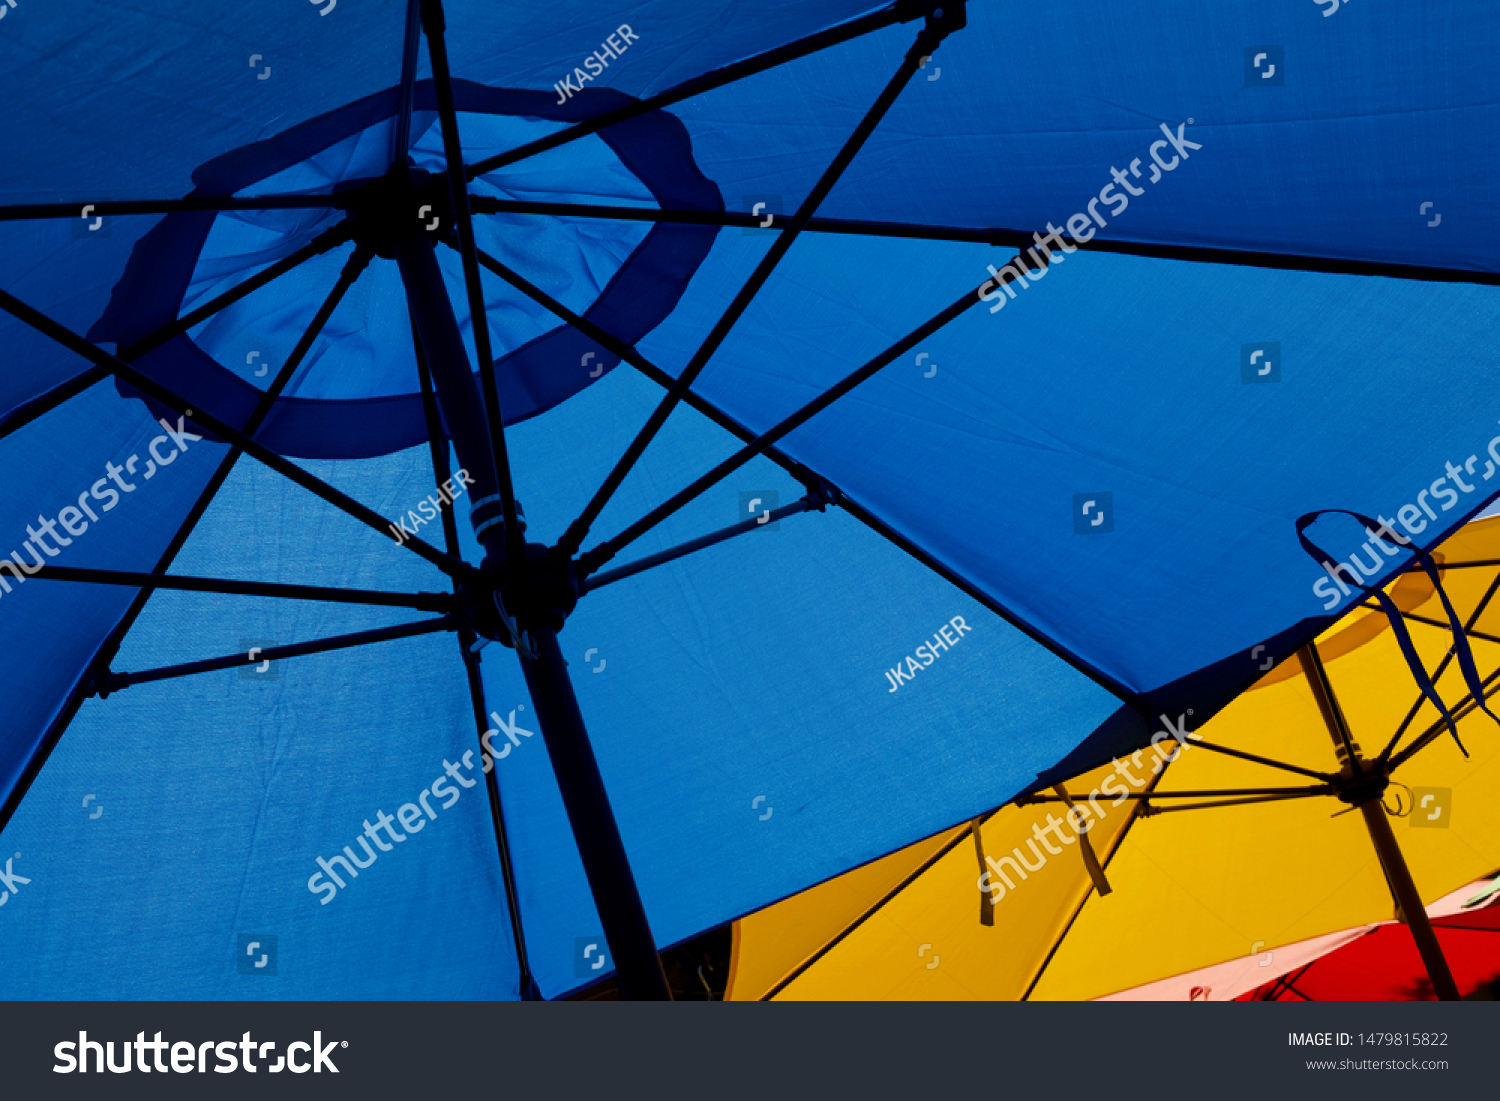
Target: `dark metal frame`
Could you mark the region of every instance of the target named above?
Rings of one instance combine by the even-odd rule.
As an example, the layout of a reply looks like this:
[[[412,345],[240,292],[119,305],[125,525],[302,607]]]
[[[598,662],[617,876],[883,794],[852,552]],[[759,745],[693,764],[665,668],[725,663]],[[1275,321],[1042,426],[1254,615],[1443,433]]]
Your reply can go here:
[[[463,165],[440,0],[408,0],[398,115],[392,138],[392,172],[404,172],[421,32],[426,32],[448,166],[447,180],[477,352],[483,424],[457,425],[452,411],[474,381],[460,342],[455,363],[456,320],[432,268],[404,267],[419,338],[417,354],[435,475],[443,482],[448,460],[437,408],[443,406],[456,447],[473,469],[489,472],[504,520],[485,547],[518,585],[534,581],[511,479],[480,275],[487,268],[661,385],[667,392],[587,506],[551,552],[553,559],[576,559],[579,591],[595,589],[757,528],[752,519],[610,571],[598,572],[619,551],[744,463],[765,454],[804,483],[810,495],[773,513],[778,518],[836,503],[1137,710],[1143,707],[1136,692],[1057,646],[970,583],[776,448],[776,443],[977,302],[974,289],[767,432],[756,435],[691,391],[692,384],[802,231],[1030,245],[1032,234],[1015,230],[922,226],[815,217],[814,213],[926,56],[963,23],[963,0],[948,4],[948,15],[932,0],[901,0],[875,13],[747,59],[472,165]],[[792,217],[772,220],[780,235],[682,372],[674,377],[477,248],[472,224],[474,212],[640,220],[724,226],[764,225],[751,215],[500,200],[469,195],[468,180],[720,86],[888,26],[925,18],[926,22],[897,71]],[[453,515],[443,512],[445,552],[413,537],[401,543],[450,574],[455,593],[410,594],[174,576],[165,573],[242,451],[384,534],[386,520],[253,441],[255,432],[369,255],[360,248],[242,433],[202,411],[184,413],[231,447],[152,574],[45,566],[41,579],[140,587],[136,599],[98,653],[92,672],[81,678],[0,814],[2,829],[85,696],[148,680],[244,665],[247,654],[125,674],[109,672],[108,663],[155,588],[418,608],[441,612],[442,618],[260,651],[264,661],[443,630],[457,631],[479,731],[487,728],[473,621],[455,613],[461,585],[483,584],[484,574],[461,560]],[[666,996],[659,960],[552,626],[529,621],[521,662],[626,994]],[[590,526],[678,403],[693,407],[744,442],[741,450],[614,537],[579,555]],[[92,367],[17,411],[0,428],[0,438],[113,374],[181,413],[184,401],[135,369],[130,362],[302,263],[350,239],[347,222],[114,357],[1,290],[0,307],[91,361]],[[1191,248],[1094,239],[1077,247],[1142,257],[1499,285],[1497,273],[1221,249]],[[347,208],[348,195],[276,195],[240,198],[191,195],[180,199],[103,201],[90,204],[101,215],[138,215],[249,209]],[[1233,797],[1201,806],[1327,794],[1334,776],[1201,742],[1198,746],[1321,780],[1317,787],[1148,794],[1146,799]],[[498,788],[493,771],[487,776],[493,820],[525,991],[534,993]],[[0,207],[0,220],[78,217],[79,202]],[[403,249],[430,260],[432,244],[413,232]],[[1392,768],[1430,741],[1430,732],[1394,758]],[[443,354],[438,363],[423,342],[436,332]],[[1421,701],[1380,759],[1385,764]]]
[[[1145,258],[1333,274],[1350,274],[1422,281],[1500,285],[1500,273],[1433,266],[1359,260],[1299,253],[1277,253],[1221,247],[1172,245],[1123,239],[1093,237],[1086,242],[1067,236],[1070,249]],[[503,214],[753,228],[784,232],[791,230],[788,216],[571,203],[476,196],[473,204],[475,213]],[[1007,228],[975,228],[837,218],[813,217],[802,226],[804,232],[970,243],[1026,249],[1035,245],[1033,232]]]

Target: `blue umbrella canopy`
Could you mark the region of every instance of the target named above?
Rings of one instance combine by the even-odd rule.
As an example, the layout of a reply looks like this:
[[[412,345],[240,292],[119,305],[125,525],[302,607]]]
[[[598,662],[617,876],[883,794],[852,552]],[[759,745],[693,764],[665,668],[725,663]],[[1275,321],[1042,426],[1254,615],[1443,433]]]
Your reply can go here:
[[[0,496],[0,655],[1,933],[6,998],[508,998],[565,993],[616,967],[515,645],[482,580],[512,505],[467,468],[461,403],[414,335],[410,248],[433,256],[478,414],[502,412],[505,466],[535,545],[565,548],[580,590],[560,648],[656,944],[674,943],[1208,716],[1345,610],[1494,496],[1500,412],[1474,396],[1500,340],[1494,82],[1471,60],[1500,44],[1500,16],[1477,1],[1411,17],[1358,5],[1152,2],[1104,15],[1092,4],[793,4],[527,8],[449,0],[421,43],[415,7],[241,5],[225,15],[170,1],[149,13],[18,1],[0,19],[0,63],[12,92],[0,169],[0,447],[10,472]],[[734,525],[737,535],[678,556],[667,553]]]

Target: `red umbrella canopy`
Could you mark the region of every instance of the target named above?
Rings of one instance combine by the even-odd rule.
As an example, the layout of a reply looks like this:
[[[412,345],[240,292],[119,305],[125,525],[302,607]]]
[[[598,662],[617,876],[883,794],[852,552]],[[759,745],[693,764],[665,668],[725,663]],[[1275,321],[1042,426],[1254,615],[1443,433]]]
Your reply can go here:
[[[1384,924],[1353,941],[1306,965],[1241,996],[1235,1000],[1354,1001],[1437,1000],[1410,933],[1399,923]],[[1462,995],[1468,999],[1492,1000],[1500,988],[1500,907],[1489,906],[1481,910],[1433,919],[1433,925]]]

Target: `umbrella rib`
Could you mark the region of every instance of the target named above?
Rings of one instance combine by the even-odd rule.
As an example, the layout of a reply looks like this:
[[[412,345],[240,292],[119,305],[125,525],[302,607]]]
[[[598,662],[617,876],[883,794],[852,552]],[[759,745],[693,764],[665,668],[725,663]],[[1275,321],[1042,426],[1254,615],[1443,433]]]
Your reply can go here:
[[[1446,721],[1439,719],[1414,741],[1390,760],[1389,771],[1393,771],[1447,730]],[[1456,722],[1476,710],[1477,706],[1471,693],[1467,693],[1452,710]],[[1500,686],[1500,668],[1481,681],[1485,690],[1485,698],[1488,699]]]
[[[1445,572],[1451,569],[1480,568],[1500,566],[1500,559],[1490,559],[1462,562],[1436,560],[1440,570]],[[1400,572],[1424,573],[1425,569],[1420,561],[1414,559]]]
[[[536,155],[703,93],[900,22],[909,22],[926,14],[923,6],[910,0],[901,0],[885,8],[847,23],[816,33],[698,76],[652,96],[606,112],[562,130],[477,162],[464,168],[467,180]]]
[[[829,193],[919,67],[924,54],[936,49],[942,36],[925,26],[889,81],[801,203],[784,232],[779,235],[684,368],[581,513],[565,531],[558,544],[558,553],[570,557],[580,549],[589,529],[684,394],[694,382],[780,262],[824,198]]]
[[[97,366],[91,366],[84,371],[13,410],[0,425],[0,440],[75,397],[109,376],[109,371]]]
[[[997,808],[971,821],[954,837],[871,905],[833,938],[819,948],[780,979],[756,1000],[769,1001],[798,978],[926,872],[973,834],[976,821],[981,826],[1003,808]]]
[[[138,371],[134,366],[107,352],[0,288],[0,307],[71,350],[81,355],[177,412],[187,416],[188,402],[168,388]],[[275,453],[216,417],[200,410],[191,418],[237,448],[385,536],[392,526],[386,519],[342,492]],[[475,569],[460,560],[455,560],[414,535],[397,544],[423,557],[450,575],[470,576]]]
[[[448,612],[453,605],[452,595],[444,593],[403,593],[399,592],[306,585],[127,571],[104,570],[56,566],[49,563],[38,569],[31,579],[49,579],[72,582],[231,595],[256,596],[374,606],[405,607],[423,611]]]
[[[1126,685],[1062,646],[1005,606],[996,599],[839,490],[838,505],[850,515],[959,589],[1030,639],[1136,711],[1146,714],[1146,707],[1140,695]]]
[[[1193,743],[1193,748],[1199,748],[1306,776],[1326,782],[1331,782],[1334,777],[1329,774],[1279,761],[1233,748],[1201,741]]]
[[[696,551],[718,544],[736,536],[760,530],[766,525],[796,514],[812,510],[820,511],[833,501],[826,499],[817,499],[810,495],[789,504],[737,523],[679,545],[645,557],[612,570],[600,572],[585,580],[583,591],[592,591],[683,557]]]
[[[1298,794],[1271,795],[1207,801],[1198,803],[1165,807],[1143,806],[1142,811],[1143,816],[1154,816],[1167,813],[1248,805],[1330,795],[1334,794],[1333,788],[1329,786],[1323,791],[1309,791]]]
[[[486,785],[509,916],[518,957],[519,985],[523,997],[536,986],[530,965],[511,853],[498,784],[498,770],[491,768],[486,774]],[[434,385],[413,317],[412,334],[435,481],[441,486],[449,480],[451,473],[447,453],[447,444],[436,403]],[[489,730],[482,682],[479,671],[480,655],[472,649],[477,637],[471,626],[466,624],[458,630],[457,638],[481,748],[485,753],[484,736]],[[446,549],[453,557],[461,557],[457,525],[451,510],[442,510],[442,526]]]
[[[120,358],[132,360],[164,343],[307,260],[346,241],[350,237],[345,223],[341,223],[305,246],[149,336],[119,351]],[[110,376],[109,371],[97,366],[92,366],[85,371],[17,409],[0,426],[0,440]]]
[[[98,676],[94,690],[101,698],[137,684],[239,667],[252,666],[265,662],[408,638],[448,630],[456,630],[464,621],[458,616],[446,615],[439,618],[334,636],[310,642],[258,649],[250,652],[133,672],[115,672],[109,669]]]
[[[1294,984],[1301,979],[1312,966],[1311,962],[1297,969],[1293,972],[1289,972],[1272,981],[1265,998],[1260,1000],[1270,1001],[1279,1000],[1278,995],[1282,990],[1288,991],[1309,1002],[1313,1000],[1297,989]]]
[[[1446,622],[1412,612],[1400,611],[1401,617],[1410,621],[1449,630],[1451,626]],[[1500,636],[1473,630],[1466,625],[1464,633],[1470,637],[1490,642],[1500,642]],[[1365,602],[1360,604],[1360,607],[1376,611],[1382,611],[1379,605]]]
[[[576,313],[497,258],[481,249],[476,251],[479,263],[534,301],[665,389],[670,389],[674,380],[666,371],[644,357],[635,347],[615,336],[584,316]],[[754,433],[690,389],[683,396],[683,402],[744,442],[751,442],[755,437]],[[812,472],[774,448],[767,448],[766,455],[806,485],[814,479]],[[443,243],[453,244],[445,238]]]
[[[420,0],[407,0],[406,21],[403,43],[401,79],[399,89],[399,105],[392,133],[391,166],[395,168],[406,163],[410,141],[410,131],[414,100],[415,82],[419,59],[421,29],[420,20]]]
[[[965,292],[961,297],[829,389],[784,419],[616,536],[599,544],[580,558],[581,571],[585,576],[595,571],[627,545],[724,478],[861,384],[891,362],[959,316],[979,300],[976,289]]]
[[[1347,274],[1427,281],[1500,285],[1500,274],[1485,271],[1351,259],[1296,253],[1271,253],[1211,246],[1187,246],[1094,237],[1087,242],[1068,237],[1071,246],[1081,250],[1145,258],[1333,274]],[[788,217],[735,212],[505,199],[489,196],[474,197],[475,213],[532,215],[760,229],[779,231],[788,228]],[[1033,232],[1000,227],[980,228],[870,220],[814,217],[803,227],[806,232],[980,244],[1001,247],[1027,248],[1035,244]]]
[[[1128,705],[1139,708],[1139,695],[1053,642],[990,596],[840,492],[836,491],[838,505],[855,518],[930,569]],[[548,310],[664,388],[670,388],[673,378],[627,343],[567,307],[495,257],[479,249],[480,263]],[[755,433],[690,389],[683,397],[684,402],[744,443],[755,443]],[[774,447],[767,446],[762,453],[811,490],[819,484],[827,485],[826,480]]]
[[[1426,699],[1425,694],[1420,693],[1394,734],[1377,759],[1383,764],[1388,760]],[[1500,574],[1497,574],[1464,625],[1465,634],[1469,634],[1500,586]],[[1446,670],[1454,655],[1451,649],[1441,660],[1433,680],[1434,686]],[[1456,564],[1444,563],[1443,569],[1451,568]]]
[[[191,195],[176,199],[121,200],[85,200],[61,203],[29,204],[0,206],[0,221],[58,218],[79,218],[85,205],[90,208],[90,216],[152,215],[191,212],[320,208],[342,208],[347,196],[319,193],[252,196],[221,196]]]
[[[1326,783],[1312,786],[1291,788],[1287,787],[1212,789],[1163,792],[1157,791],[1124,793],[1124,799],[1145,800],[1176,798],[1248,797],[1283,798],[1298,798],[1330,794],[1334,790],[1331,784]],[[1022,806],[1037,803],[1067,802],[1058,795],[1037,793],[1016,798],[1015,803]],[[1110,798],[1121,798],[1120,794],[1113,794]]]
[[[477,258],[470,198],[462,158],[462,151],[445,38],[445,20],[441,0],[418,0],[433,74],[446,162],[448,183],[458,235],[471,324],[486,417],[488,421],[504,522],[506,551],[515,568],[524,570],[526,561],[523,538],[520,529],[505,434],[505,424],[499,397],[486,306]]]
[[[348,222],[344,221],[320,234],[304,246],[176,320],[163,326],[155,332],[118,351],[119,357],[132,361],[164,344],[307,261],[331,250],[348,241],[351,235]]]
[[[1053,940],[1046,955],[1038,966],[1018,1000],[1028,1001],[1068,935],[1076,923],[1091,896],[1096,894],[1096,886],[1090,881],[1070,915],[1066,924]],[[1129,833],[1141,819],[1142,803],[1132,803],[1128,806],[1126,821],[1101,859],[1101,866],[1106,876],[1114,857],[1120,849]],[[1172,761],[1161,761],[1153,772],[1146,790],[1151,791],[1161,780]]]

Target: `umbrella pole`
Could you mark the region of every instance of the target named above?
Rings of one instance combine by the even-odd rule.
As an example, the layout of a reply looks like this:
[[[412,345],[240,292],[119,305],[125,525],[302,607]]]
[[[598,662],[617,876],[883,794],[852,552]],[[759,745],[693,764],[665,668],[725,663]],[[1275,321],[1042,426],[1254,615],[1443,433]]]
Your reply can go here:
[[[557,625],[538,615],[522,623],[537,652],[534,657],[521,655],[520,663],[624,998],[642,1000],[672,1000],[650,927],[556,636]],[[475,478],[474,499],[486,503],[472,508],[476,531],[492,560],[507,561],[505,533],[496,516],[499,480],[484,409],[430,239],[414,232],[402,240],[395,250],[417,331],[432,376],[436,397],[459,457]]]
[[[632,1000],[672,1000],[651,930],[555,633],[549,626],[533,626],[528,630],[538,652],[535,659],[520,659],[558,785],[617,973],[622,996]]]
[[[1344,768],[1343,776],[1351,790],[1358,789],[1361,798],[1349,799],[1361,813],[1401,915],[1410,930],[1438,1000],[1461,1001],[1457,985],[1380,800],[1388,781],[1381,764],[1363,760],[1358,744],[1354,742],[1314,644],[1310,641],[1298,655]]]
[[[1454,1001],[1461,1000],[1457,985],[1441,949],[1440,944],[1379,798],[1362,803],[1359,807],[1403,918],[1410,930],[1439,1000]]]

